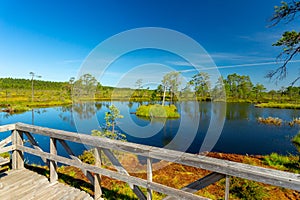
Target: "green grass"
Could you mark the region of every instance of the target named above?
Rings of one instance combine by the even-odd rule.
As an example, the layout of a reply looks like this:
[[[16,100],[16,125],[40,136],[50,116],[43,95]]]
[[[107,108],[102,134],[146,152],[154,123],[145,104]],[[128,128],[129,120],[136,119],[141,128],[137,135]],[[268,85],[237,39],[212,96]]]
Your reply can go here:
[[[156,104],[154,105],[142,105],[137,109],[136,114],[138,116],[144,117],[163,118],[179,118],[180,116],[180,115],[177,111],[177,109],[175,105],[164,106]]]
[[[267,155],[265,156],[263,162],[265,164],[273,167],[280,170],[293,172],[294,173],[300,173],[300,171],[299,158],[296,156],[291,156],[293,155],[287,156],[280,155],[276,153],[271,153],[273,154]]]
[[[299,130],[298,134],[293,137],[292,141],[296,148],[299,153],[299,162],[300,160],[300,132]],[[300,165],[299,166],[300,168]]]
[[[263,108],[272,108],[287,109],[300,109],[300,104],[284,103],[280,103],[268,102],[270,103],[265,103],[255,104],[256,107]]]
[[[292,139],[292,142],[296,145],[300,147],[300,130],[297,135]]]

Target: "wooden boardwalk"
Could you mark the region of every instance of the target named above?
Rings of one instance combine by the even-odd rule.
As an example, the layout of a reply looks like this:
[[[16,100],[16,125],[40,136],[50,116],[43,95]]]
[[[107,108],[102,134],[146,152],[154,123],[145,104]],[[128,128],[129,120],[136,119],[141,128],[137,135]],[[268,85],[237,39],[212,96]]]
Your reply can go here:
[[[230,181],[231,177],[237,177],[249,180],[286,188],[300,192],[300,174],[292,173],[224,160],[208,157],[204,155],[191,154],[172,150],[120,141],[83,134],[53,129],[20,123],[6,125],[0,126],[0,133],[11,131],[7,138],[0,140],[0,153],[11,152],[11,166],[13,170],[6,173],[0,174],[0,200],[39,199],[92,199],[89,195],[77,189],[58,183],[57,162],[70,166],[76,167],[81,170],[94,186],[94,198],[98,200],[102,199],[101,176],[105,176],[128,183],[129,186],[139,199],[144,200],[153,200],[152,192],[155,191],[168,195],[166,199],[207,200],[207,198],[196,195],[194,193],[222,179],[225,179],[224,199],[229,200],[230,186]],[[152,161],[155,159],[185,165],[210,171],[211,173],[179,189],[160,184],[152,180]],[[129,174],[114,154],[114,150],[129,153],[147,158],[147,179],[138,178]],[[49,168],[50,182],[44,177],[28,170],[24,169],[24,153],[30,154],[40,157]],[[68,143],[71,142],[87,145],[93,148],[95,160],[95,165],[82,162],[74,153]],[[49,141],[50,149],[44,150],[38,143],[36,136],[43,137]],[[101,159],[102,155],[110,160],[115,169],[113,170],[102,166]],[[59,144],[67,152],[68,156],[63,156],[59,154],[57,146]],[[4,163],[8,163],[7,159]],[[145,188],[144,192],[141,188]]]
[[[91,200],[93,199],[90,195],[85,192],[63,184],[58,182],[50,183],[46,177],[26,169],[21,169],[19,170],[13,170],[6,172],[0,174],[0,200],[53,200]]]

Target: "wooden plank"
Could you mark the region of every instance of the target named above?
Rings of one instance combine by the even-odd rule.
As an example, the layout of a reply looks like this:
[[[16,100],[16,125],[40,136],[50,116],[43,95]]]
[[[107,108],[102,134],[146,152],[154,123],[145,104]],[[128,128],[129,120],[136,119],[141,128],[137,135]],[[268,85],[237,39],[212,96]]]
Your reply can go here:
[[[106,157],[110,160],[114,167],[117,171],[123,174],[129,175],[129,174],[126,170],[114,155],[109,149],[102,149],[102,150]]]
[[[63,140],[58,139],[58,140],[69,155],[73,160],[76,160],[81,163],[82,161],[76,156],[75,155],[67,143]],[[93,175],[89,172],[85,170],[82,170],[82,171],[87,178],[88,178],[92,185],[93,183],[94,185],[94,179]]]
[[[0,199],[19,199],[14,197],[19,193],[22,192],[25,187],[31,187],[34,182],[31,178],[35,176],[30,173],[24,173],[25,171],[28,172],[28,170],[25,170],[21,172],[16,173],[18,174],[18,176],[14,178],[9,175],[9,179],[8,179],[5,181],[4,182],[1,178],[1,181],[4,186],[1,190],[0,195]]]
[[[152,162],[151,158],[147,158],[147,181],[151,183],[152,181]],[[147,200],[152,200],[152,190],[148,188],[147,189]]]
[[[24,168],[24,155],[22,151],[17,149],[14,149],[12,155],[12,168],[15,169],[20,169]],[[18,130],[13,130],[12,133],[12,145],[15,146],[19,145],[23,146],[23,136],[22,132],[16,131]]]
[[[126,170],[114,155],[109,149],[102,149],[103,152],[111,162],[115,168],[119,173],[124,174],[129,176],[129,174]],[[140,199],[145,200],[147,199],[145,195],[138,186],[134,185],[130,183],[128,183],[130,187],[137,196]]]
[[[229,200],[229,196],[230,184],[230,176],[226,175],[225,188],[225,200]]]
[[[213,172],[208,175],[197,180],[182,188],[181,190],[184,191],[191,193],[195,193],[200,190],[222,179],[226,176],[225,175]],[[169,196],[163,199],[166,200],[174,200],[178,198],[173,196]]]
[[[7,124],[9,125],[4,125],[0,126],[0,132],[3,132],[15,130],[15,124]]]
[[[29,141],[33,148],[34,148],[40,151],[43,151],[32,135],[28,132],[23,132],[27,137]],[[48,165],[47,160],[42,158],[43,162]]]
[[[0,153],[4,153],[9,152],[15,150],[15,147],[11,145],[12,146],[8,146],[6,147],[0,148]]]
[[[17,146],[17,148],[31,154],[44,157],[50,160],[55,160],[58,162],[70,165],[77,167],[81,169],[85,169],[94,173],[99,174],[115,179],[141,186],[142,187],[151,189],[168,195],[174,195],[181,199],[200,200],[207,200],[207,198],[202,197],[183,191],[159,184],[154,182],[150,183],[148,181],[135,177],[122,174],[121,173],[102,168],[84,163],[78,163],[77,161],[57,155],[49,154],[51,153],[41,152],[37,150],[23,146]]]
[[[147,157],[181,164],[213,171],[221,174],[225,174],[238,177],[273,185],[300,191],[300,178],[298,174],[296,174],[270,169],[229,161],[197,155],[179,152],[177,151],[137,144],[112,140],[105,138],[95,137],[88,135],[56,130],[18,123],[17,123],[15,128],[30,132],[38,133],[42,135],[52,136],[61,139],[85,144],[96,147],[102,148],[113,149],[128,152]]]
[[[49,183],[45,177],[41,177],[33,175],[31,176],[35,177],[31,179],[29,183],[24,183],[20,184],[19,189],[15,190],[14,191],[14,199],[25,199],[24,196],[28,194],[31,194],[36,190],[40,188],[44,185]]]
[[[57,182],[53,183],[49,184],[49,183],[43,187],[39,188],[39,190],[35,191],[32,195],[32,199],[42,199],[41,196],[43,196],[43,195],[48,193],[48,195],[50,190],[51,192],[51,188],[55,185],[59,183]]]
[[[94,199],[97,200],[102,198],[101,180],[101,177],[100,173],[95,173],[94,176]],[[94,151],[95,162],[95,166],[100,168],[102,164],[101,161],[101,152],[100,148],[95,148]]]
[[[35,197],[37,193],[45,188],[47,188],[48,185],[50,185],[46,177],[41,177],[43,178],[40,178],[38,182],[37,180],[31,188],[31,190],[28,190],[24,192],[23,191],[21,192],[22,196],[21,194],[22,199],[36,199]],[[18,199],[20,199],[19,197]]]
[[[11,162],[10,161],[10,160],[6,158],[0,157],[0,167],[1,167]]]
[[[36,196],[37,193],[45,188],[49,185],[50,185],[47,179],[46,178],[45,176],[43,179],[40,180],[44,180],[39,183],[40,184],[36,184],[31,188],[33,189],[26,191],[28,192],[23,193],[22,198],[22,199],[26,200],[31,199],[31,200],[33,199],[37,199]]]
[[[0,141],[0,148],[1,148],[12,142],[12,138],[11,135],[6,138]]]
[[[226,175],[217,173],[215,172],[213,172],[208,175],[188,185],[181,189],[181,190],[186,191],[192,193],[194,193],[222,179],[225,178]]]
[[[58,180],[57,167],[57,162],[55,160],[51,159],[50,160],[50,182],[52,183],[57,181]],[[56,139],[54,138],[50,138],[50,154],[53,155],[57,155],[57,148]]]
[[[68,191],[70,191],[70,188],[65,187],[61,187],[58,185],[56,185],[56,188],[52,189],[54,188],[50,188],[56,192],[53,195],[49,196],[48,196],[47,200],[55,200],[59,199],[64,196],[65,196]],[[77,196],[79,192],[74,191],[73,192],[73,193],[76,193]]]

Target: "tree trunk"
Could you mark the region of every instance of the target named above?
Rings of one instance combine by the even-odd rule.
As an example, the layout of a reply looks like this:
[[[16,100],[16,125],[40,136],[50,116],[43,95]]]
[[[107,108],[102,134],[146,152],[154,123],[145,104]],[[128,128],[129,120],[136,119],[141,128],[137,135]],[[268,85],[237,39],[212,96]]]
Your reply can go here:
[[[164,89],[163,98],[162,105],[163,107],[165,103],[165,99],[166,91],[167,87],[165,86],[164,85]]]

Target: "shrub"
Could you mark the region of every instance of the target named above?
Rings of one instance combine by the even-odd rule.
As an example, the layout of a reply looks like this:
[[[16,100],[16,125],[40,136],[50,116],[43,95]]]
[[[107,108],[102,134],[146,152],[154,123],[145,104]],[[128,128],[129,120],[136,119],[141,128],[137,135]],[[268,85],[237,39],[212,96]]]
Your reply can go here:
[[[272,153],[271,155],[268,155],[264,157],[263,163],[276,168],[276,169],[288,171],[296,173],[298,173],[300,172],[300,168],[297,156],[286,156],[280,155],[276,153]]]
[[[177,111],[177,109],[175,105],[164,106],[157,104],[153,105],[142,105],[137,109],[136,114],[138,116],[144,117],[163,118],[179,118],[180,116],[180,115]]]
[[[300,147],[300,130],[297,135],[292,139],[292,141],[295,145]]]
[[[91,150],[87,151],[88,150],[84,151],[82,155],[79,156],[79,159],[83,162],[85,163],[94,165],[95,163],[95,157],[92,151]]]
[[[247,200],[253,200],[262,199],[268,196],[267,195],[265,188],[256,182],[243,179],[234,177],[235,178],[231,178],[230,191],[231,194],[236,197],[240,199]]]
[[[126,135],[124,134],[122,134],[116,131],[113,132],[108,130],[101,131],[97,130],[92,130],[92,134],[91,134],[92,136],[105,137],[111,139],[117,140],[126,141]]]

